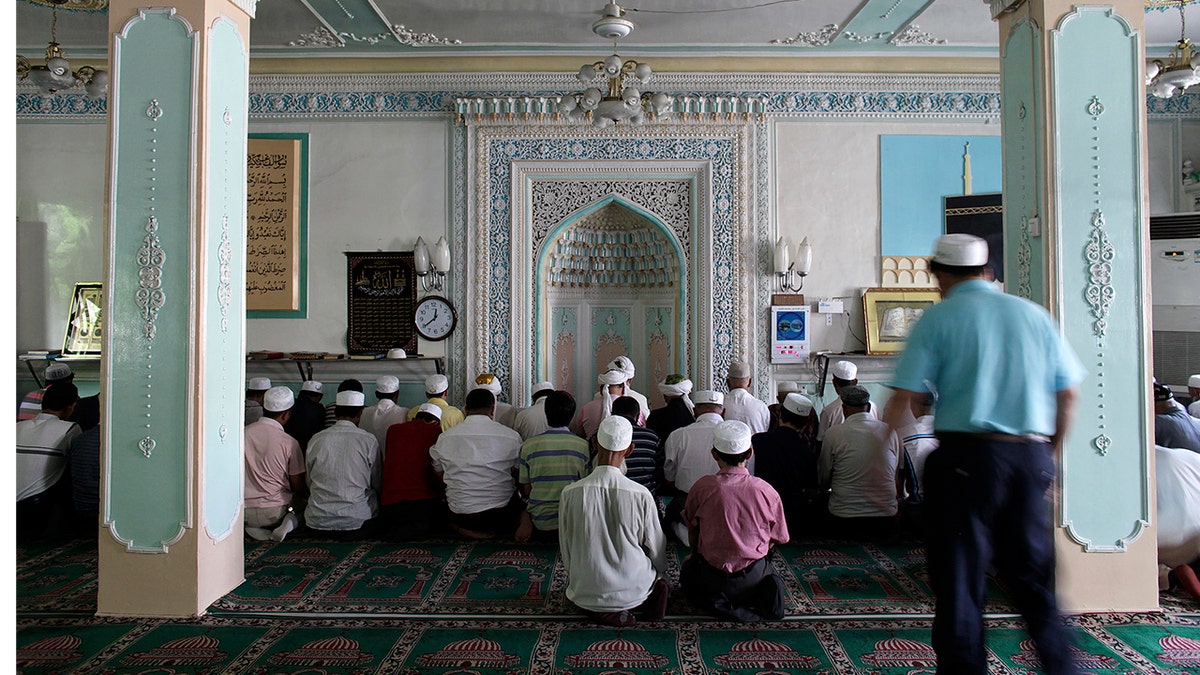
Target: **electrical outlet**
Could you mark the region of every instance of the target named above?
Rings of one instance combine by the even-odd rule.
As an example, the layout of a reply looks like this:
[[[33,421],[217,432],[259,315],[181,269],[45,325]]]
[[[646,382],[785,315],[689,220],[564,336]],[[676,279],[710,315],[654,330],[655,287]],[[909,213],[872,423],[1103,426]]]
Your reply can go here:
[[[826,324],[826,326],[832,326],[833,324],[833,314],[825,314]]]

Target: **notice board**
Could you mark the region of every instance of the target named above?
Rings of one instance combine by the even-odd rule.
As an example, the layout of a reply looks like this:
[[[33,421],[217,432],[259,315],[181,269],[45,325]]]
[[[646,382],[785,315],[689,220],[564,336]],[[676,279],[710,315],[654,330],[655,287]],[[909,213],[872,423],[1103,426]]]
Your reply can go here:
[[[416,297],[416,280],[412,252],[376,252],[347,252],[347,323],[348,327],[347,348],[349,354],[363,354],[386,351],[392,348],[402,348],[415,355],[417,348],[414,320]]]
[[[246,308],[249,316],[255,318],[303,318],[306,314],[308,134],[252,134],[248,136],[247,175]]]

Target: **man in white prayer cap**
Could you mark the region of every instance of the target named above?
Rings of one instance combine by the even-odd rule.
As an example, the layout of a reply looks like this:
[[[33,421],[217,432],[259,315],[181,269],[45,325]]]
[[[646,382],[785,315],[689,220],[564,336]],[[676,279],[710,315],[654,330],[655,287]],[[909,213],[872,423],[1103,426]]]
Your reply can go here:
[[[580,409],[570,428],[572,432],[585,439],[590,439],[598,427],[601,421],[611,415],[612,402],[617,398],[624,396],[627,389],[627,378],[624,371],[613,369],[609,369],[601,373],[597,378],[600,389],[597,398],[584,404]],[[639,425],[644,425],[644,418],[638,418]]]
[[[441,426],[443,431],[447,430],[465,419],[464,413],[456,407],[449,404],[446,398],[449,386],[448,379],[445,375],[435,374],[428,376],[425,380],[425,390],[427,397],[427,402],[436,405],[442,409]],[[416,418],[417,407],[415,406],[408,411],[407,419],[410,421]]]
[[[555,389],[553,383],[546,381],[540,381],[533,385],[532,405],[528,408],[523,409],[516,413],[514,420],[513,429],[521,435],[524,441],[545,432],[550,428],[547,421],[545,411],[545,397]]]
[[[375,385],[375,395],[378,401],[376,405],[365,408],[359,425],[362,429],[374,434],[379,442],[381,449],[386,447],[388,429],[393,425],[406,422],[408,418],[408,409],[397,405],[399,393],[399,380],[396,376],[385,375],[377,378]]]
[[[769,432],[777,429],[780,423],[780,413],[783,403],[789,393],[804,393],[800,383],[795,381],[787,381],[781,380],[776,383],[777,395],[776,402],[768,406],[770,417]]]
[[[676,429],[689,425],[695,421],[692,402],[689,397],[693,389],[693,382],[681,374],[671,374],[657,385],[666,402],[664,407],[653,410],[644,425],[651,430],[664,442]]]
[[[618,356],[610,361],[605,368],[609,370],[617,370],[622,372],[625,376],[625,383],[626,387],[624,395],[629,396],[637,400],[641,409],[641,414],[640,419],[644,422],[651,412],[649,407],[647,398],[642,394],[634,390],[632,386],[632,382],[636,373],[635,367],[631,359],[627,356]]]
[[[602,624],[617,627],[629,627],[636,624],[635,611],[648,621],[661,620],[665,614],[668,596],[666,544],[654,498],[647,489],[624,476],[621,470],[625,457],[633,450],[632,425],[622,416],[608,416],[600,424],[592,444],[595,452],[595,468],[589,475],[565,487],[561,492],[559,511],[560,550],[568,576],[567,597],[591,619]]]
[[[786,595],[782,583],[773,573],[768,559],[771,548],[790,539],[780,495],[768,483],[751,475],[745,464],[754,453],[751,443],[752,430],[742,422],[728,419],[716,427],[710,452],[719,467],[718,472],[701,478],[692,486],[683,515],[691,540],[691,554],[685,559],[680,572],[681,585],[691,605],[723,618],[743,622],[781,619],[784,614]]]
[[[483,388],[491,392],[496,399],[494,421],[510,428],[514,428],[515,419],[518,409],[508,403],[499,401],[502,391],[502,387],[499,377],[492,373],[482,373],[475,378],[475,388]]]
[[[740,361],[730,365],[726,380],[729,391],[725,398],[725,406],[724,419],[729,420],[738,420],[746,423],[755,434],[769,430],[770,414],[766,403],[755,398],[748,390],[752,380],[752,372],[748,363]]]
[[[1188,412],[1194,417],[1200,418],[1200,374],[1194,374],[1189,377],[1188,384],[1188,393],[1192,400],[1188,407]]]
[[[272,387],[270,379],[265,377],[255,377],[249,379],[246,390],[245,413],[245,425],[249,425],[261,419],[263,415],[263,401],[266,391]]]
[[[347,390],[338,392],[335,403],[336,424],[311,437],[306,457],[310,496],[304,519],[309,528],[338,539],[355,539],[371,535],[378,510],[378,494],[382,484],[382,452],[374,435],[358,427],[366,399],[362,392]]]
[[[298,442],[284,430],[294,407],[294,397],[290,388],[280,386],[270,388],[264,393],[263,418],[245,427],[244,442],[245,477],[244,482],[244,524],[247,535],[260,541],[270,539],[281,541],[300,523],[294,511],[296,507],[303,508],[301,501],[307,492],[305,460]]]
[[[781,496],[790,531],[794,534],[817,533],[816,523],[825,520],[825,507],[821,500],[817,474],[817,466],[820,447],[815,438],[818,422],[813,403],[808,397],[796,392],[790,392],[785,396],[779,413],[780,422],[777,428],[752,436],[755,461],[755,475],[769,483]]]
[[[830,367],[833,387],[837,398],[822,408],[819,418],[819,428],[817,434],[817,441],[823,441],[828,430],[832,427],[842,423],[845,419],[840,397],[843,390],[848,387],[858,385],[857,372],[857,366],[852,362],[843,360],[835,363]],[[875,419],[880,419],[880,412],[873,400],[869,405],[868,413]]]

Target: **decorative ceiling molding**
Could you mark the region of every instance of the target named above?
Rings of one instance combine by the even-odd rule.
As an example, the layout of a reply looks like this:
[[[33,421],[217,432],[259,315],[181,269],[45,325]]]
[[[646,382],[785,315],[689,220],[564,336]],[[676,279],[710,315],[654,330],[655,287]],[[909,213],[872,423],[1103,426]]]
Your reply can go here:
[[[934,38],[930,33],[919,30],[919,25],[911,24],[906,28],[890,40],[891,44],[899,46],[918,46],[941,45],[946,44],[947,40]]]
[[[829,24],[816,31],[796,33],[798,34],[791,38],[770,40],[770,44],[783,45],[796,45],[806,47],[816,47],[828,45],[836,38],[840,31],[840,27],[836,24]]]
[[[419,33],[411,31],[401,24],[391,25],[392,33],[379,33],[362,37],[350,32],[335,32],[323,24],[315,27],[311,33],[304,33],[295,40],[288,42],[289,47],[314,47],[325,48],[344,47],[350,42],[373,45],[390,40],[395,40],[404,46],[455,45],[462,43],[458,40],[442,39],[431,33]]]

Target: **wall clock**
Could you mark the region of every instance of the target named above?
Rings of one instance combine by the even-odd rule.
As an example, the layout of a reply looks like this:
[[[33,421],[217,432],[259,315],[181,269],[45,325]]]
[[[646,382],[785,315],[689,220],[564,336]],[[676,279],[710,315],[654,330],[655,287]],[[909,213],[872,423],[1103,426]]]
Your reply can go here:
[[[442,296],[430,295],[420,300],[417,305],[414,315],[415,328],[420,337],[432,341],[438,341],[446,339],[456,327],[457,321],[456,313],[450,301]]]

